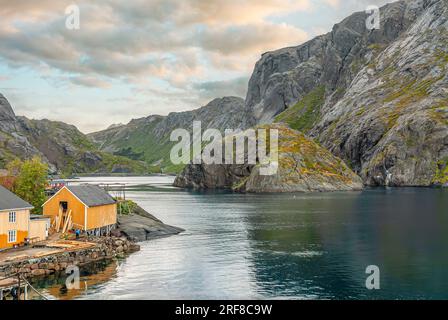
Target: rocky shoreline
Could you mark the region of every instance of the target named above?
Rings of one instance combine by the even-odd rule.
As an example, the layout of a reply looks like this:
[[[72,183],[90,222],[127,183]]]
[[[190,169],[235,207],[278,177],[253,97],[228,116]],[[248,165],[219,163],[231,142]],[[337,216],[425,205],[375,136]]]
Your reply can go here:
[[[186,230],[165,224],[161,221],[138,205],[134,203],[135,207],[131,214],[123,215],[118,216],[117,228],[111,233],[115,236],[119,237],[124,236],[131,241],[136,242],[140,242],[162,237],[164,237],[178,234]]]
[[[84,266],[89,264],[95,262],[117,258],[122,258],[129,254],[140,250],[140,246],[129,240],[124,237],[93,237],[85,239],[87,242],[94,243],[95,246],[85,249],[69,251],[64,251],[60,253],[33,259],[27,259],[0,264],[0,277],[6,277],[18,273],[27,278],[31,278],[47,276],[52,274],[65,272],[68,266],[74,265],[77,266]]]
[[[74,265],[80,267],[104,260],[111,260],[117,258],[123,258],[127,255],[140,250],[140,246],[135,242],[139,242],[162,237],[178,234],[184,231],[183,229],[167,225],[137,205],[131,214],[118,216],[117,228],[113,230],[111,236],[103,237],[89,237],[82,240],[80,242],[90,243],[94,245],[83,249],[67,250],[37,258],[28,258],[7,262],[0,262],[0,278],[10,276],[18,273],[27,278],[45,277],[54,274],[65,272],[68,266]]]

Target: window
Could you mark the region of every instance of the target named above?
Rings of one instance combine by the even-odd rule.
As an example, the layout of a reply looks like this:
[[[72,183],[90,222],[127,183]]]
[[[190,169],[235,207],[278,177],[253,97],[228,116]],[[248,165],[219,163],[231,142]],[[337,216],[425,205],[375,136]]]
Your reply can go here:
[[[13,243],[17,241],[17,234],[16,230],[9,230],[8,233],[8,243]]]
[[[9,222],[11,223],[15,223],[16,221],[16,212],[9,212]]]

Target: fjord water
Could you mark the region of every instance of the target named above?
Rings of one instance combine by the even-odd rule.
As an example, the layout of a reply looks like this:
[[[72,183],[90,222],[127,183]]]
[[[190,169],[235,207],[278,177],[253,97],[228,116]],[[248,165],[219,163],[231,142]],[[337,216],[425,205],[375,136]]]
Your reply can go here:
[[[61,281],[48,281],[41,284],[44,293],[60,298],[105,299],[256,299],[273,298],[304,299],[448,299],[448,190],[424,188],[368,189],[362,192],[348,192],[301,194],[236,194],[228,192],[201,192],[185,191],[171,187],[173,177],[82,178],[83,183],[120,182],[128,184],[127,196],[166,223],[184,228],[185,232],[179,235],[141,243],[141,250],[121,261],[112,263],[94,272],[90,271],[82,276],[82,282],[88,284],[74,296],[59,290]],[[365,284],[367,276],[366,267],[370,265],[377,265],[380,269],[380,290],[367,290]]]

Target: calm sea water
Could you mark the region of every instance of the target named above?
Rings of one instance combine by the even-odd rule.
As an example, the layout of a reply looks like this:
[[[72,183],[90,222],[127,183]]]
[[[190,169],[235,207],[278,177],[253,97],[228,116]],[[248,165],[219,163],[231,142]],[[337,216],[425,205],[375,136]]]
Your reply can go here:
[[[448,190],[418,188],[370,189],[360,192],[301,194],[234,194],[227,192],[190,192],[171,187],[172,177],[83,178],[82,182],[125,182],[130,187],[126,195],[166,223],[185,228],[186,232],[179,235],[141,243],[141,251],[121,261],[105,264],[83,272],[81,290],[72,292],[61,291],[62,279],[48,280],[37,284],[45,293],[59,299],[255,299],[274,298],[293,299],[448,299]],[[370,265],[378,265],[381,273],[381,290],[370,291],[365,288],[366,268]]]

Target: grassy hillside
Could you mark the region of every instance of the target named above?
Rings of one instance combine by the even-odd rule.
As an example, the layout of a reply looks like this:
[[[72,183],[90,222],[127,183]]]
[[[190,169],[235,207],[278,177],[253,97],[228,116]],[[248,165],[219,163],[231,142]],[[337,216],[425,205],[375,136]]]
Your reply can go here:
[[[94,134],[93,141],[101,140],[101,142],[97,142],[96,147],[109,146],[105,151],[115,156],[124,157],[137,161],[142,161],[146,163],[149,172],[157,173],[161,172],[168,173],[178,173],[184,166],[177,166],[173,165],[170,160],[170,150],[175,143],[170,141],[168,136],[159,139],[154,135],[154,131],[160,119],[154,121],[140,122],[128,125],[127,127],[113,128]]]
[[[320,116],[320,107],[324,104],[325,100],[325,86],[319,86],[306,95],[297,103],[293,106],[287,109],[276,117],[275,120],[276,123],[282,122],[287,124],[293,129],[301,131],[307,133],[314,125],[319,120]]]
[[[124,156],[134,160],[145,161],[148,165],[150,170],[155,172],[172,173],[179,173],[184,167],[184,165],[173,165],[170,159],[170,153],[172,148],[177,142],[170,142],[170,135],[173,130],[180,128],[187,129],[191,134],[193,121],[201,121],[203,132],[208,128],[220,130],[223,133],[225,129],[239,129],[243,127],[244,100],[237,97],[224,97],[215,99],[210,102],[205,106],[191,111],[172,113],[167,116],[151,116],[144,118],[133,120],[126,125],[110,128],[106,130],[90,134],[89,136],[100,150],[119,156]]]

